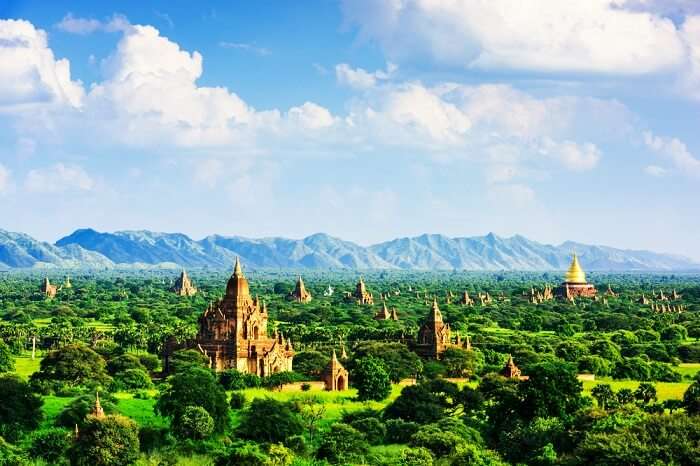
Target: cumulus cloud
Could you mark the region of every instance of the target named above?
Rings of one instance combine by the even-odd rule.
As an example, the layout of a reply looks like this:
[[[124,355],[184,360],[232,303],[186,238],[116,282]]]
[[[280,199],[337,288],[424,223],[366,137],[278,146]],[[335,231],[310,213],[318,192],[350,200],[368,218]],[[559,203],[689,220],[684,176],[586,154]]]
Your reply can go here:
[[[650,12],[621,8],[621,0],[562,1],[558,0],[461,0],[439,1],[408,0],[396,1],[372,0],[343,0],[343,11],[346,22],[357,27],[361,37],[378,42],[390,57],[397,60],[427,57],[437,63],[468,68],[533,70],[540,72],[573,72],[627,74],[633,75],[663,71],[683,66],[687,57],[682,35],[671,20]]]
[[[356,89],[367,89],[375,86],[379,80],[388,80],[394,74],[397,69],[396,65],[392,63],[387,63],[387,67],[386,71],[380,70],[369,72],[361,68],[353,68],[347,64],[343,63],[335,66],[336,78],[339,84]]]
[[[71,80],[69,60],[65,59],[55,59],[52,50],[48,47],[46,33],[35,28],[32,23],[22,20],[0,20],[0,83],[0,112],[32,108],[31,104],[64,104],[76,107],[81,105],[84,93],[81,82]]]
[[[40,169],[34,169],[29,171],[25,180],[25,187],[29,192],[44,193],[58,193],[70,190],[91,191],[94,187],[94,182],[92,179],[82,167],[75,165],[66,165],[62,163],[56,163],[54,165]]]
[[[677,170],[686,175],[696,177],[700,177],[700,160],[691,153],[683,142],[676,138],[668,138],[657,136],[650,132],[644,132],[644,143],[653,151],[671,161]]]

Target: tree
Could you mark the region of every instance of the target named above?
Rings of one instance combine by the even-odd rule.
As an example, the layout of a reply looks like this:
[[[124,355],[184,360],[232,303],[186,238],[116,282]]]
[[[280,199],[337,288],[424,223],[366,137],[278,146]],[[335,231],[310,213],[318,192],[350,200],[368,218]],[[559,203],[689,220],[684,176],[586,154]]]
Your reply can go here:
[[[634,394],[635,399],[639,400],[644,404],[649,404],[652,400],[656,401],[657,397],[657,393],[656,389],[654,385],[650,383],[642,382],[635,391]]]
[[[358,389],[358,399],[362,401],[369,400],[381,401],[387,397],[391,390],[391,383],[387,372],[382,361],[371,356],[357,360],[351,378],[353,385]]]
[[[665,341],[680,342],[688,338],[688,333],[687,329],[683,326],[678,324],[672,324],[665,328],[661,332],[661,340]]]
[[[0,378],[0,436],[12,441],[21,437],[23,433],[37,428],[43,416],[42,409],[43,402],[42,398],[32,393],[31,388],[22,378],[13,374],[2,374]]]
[[[302,351],[294,355],[294,370],[309,377],[318,378],[328,364],[330,358],[326,355],[317,351],[310,350],[306,351]]]
[[[348,368],[352,373],[359,360],[370,356],[380,360],[393,383],[398,383],[402,380],[408,378],[416,378],[421,374],[423,367],[422,361],[415,353],[411,351],[403,343],[388,343],[370,342],[359,345],[354,348],[352,361]]]
[[[362,463],[364,456],[369,452],[369,444],[361,433],[349,425],[341,423],[336,423],[331,426],[330,430],[322,435],[320,445],[316,455],[321,459],[325,459],[334,464],[345,464]]]
[[[399,462],[399,466],[431,466],[434,464],[433,457],[429,449],[421,447],[416,448],[405,448],[402,452]],[[472,464],[470,463],[462,463],[465,464]]]
[[[96,400],[96,393],[90,393],[78,397],[71,401],[59,414],[56,419],[55,424],[62,427],[73,429],[75,425],[82,425],[85,421],[86,417],[94,408]],[[106,414],[113,414],[117,413],[116,403],[116,399],[106,394],[100,396],[101,406]]]
[[[581,395],[583,387],[581,382],[577,378],[575,367],[569,363],[547,362],[532,366],[528,370],[529,379],[520,383],[518,387],[518,391],[522,400],[522,404],[519,411],[522,418],[528,420],[538,417],[561,417],[573,414],[584,405],[584,400]]]
[[[605,409],[609,405],[611,401],[615,400],[615,394],[610,385],[608,384],[598,384],[591,390],[591,394],[597,401],[598,405],[601,409]]]
[[[200,406],[188,406],[174,419],[173,426],[175,435],[180,438],[185,439],[201,440],[207,438],[213,433],[214,427],[214,422],[212,418],[206,410]]]
[[[51,428],[37,432],[32,436],[31,444],[28,451],[31,456],[35,458],[40,458],[50,464],[61,464],[68,450],[72,443],[72,433],[68,430],[60,428]]]
[[[684,394],[682,402],[682,406],[686,411],[690,415],[700,415],[700,379],[696,377],[696,379],[686,390]]]
[[[191,365],[185,367],[181,367],[180,371],[168,378],[169,385],[158,400],[155,406],[155,410],[162,415],[177,419],[188,406],[200,406],[206,410],[214,421],[214,432],[222,432],[228,423],[228,406],[226,393],[210,370],[200,367]]]
[[[630,404],[634,402],[635,398],[634,399],[634,394],[632,390],[628,388],[623,388],[618,391],[616,395],[618,403],[622,405]]]
[[[570,340],[566,340],[556,346],[555,352],[556,356],[566,361],[571,362],[576,362],[582,357],[588,354],[588,348],[583,344],[576,341]]]
[[[92,386],[96,384],[107,384],[111,380],[106,371],[106,363],[100,355],[88,347],[81,344],[71,344],[49,353],[40,363],[40,370],[31,376],[31,380],[39,382],[50,381],[60,382],[72,386]]]
[[[141,369],[127,369],[114,374],[114,386],[119,390],[123,390],[127,391],[152,388],[153,384],[148,373]]]
[[[146,372],[146,367],[142,364],[140,360],[137,356],[130,354],[123,354],[109,360],[107,364],[107,370],[112,376],[119,372],[121,372],[130,369],[138,369]]]
[[[70,450],[69,454],[72,466],[122,466],[134,463],[139,458],[139,447],[138,426],[128,418],[118,415],[111,415],[103,418],[89,416],[81,429],[78,438]]]
[[[171,354],[168,360],[168,370],[170,374],[174,374],[192,366],[204,368],[209,366],[210,362],[208,357],[199,351],[191,349],[186,350],[179,350]]]
[[[5,372],[13,372],[15,368],[14,358],[10,349],[8,345],[0,338],[0,373]]]
[[[242,419],[237,431],[241,437],[259,442],[276,443],[282,443],[289,437],[302,434],[303,430],[302,420],[299,414],[292,409],[292,405],[270,398],[256,398],[244,412]]]
[[[459,388],[456,384],[440,379],[430,381],[416,385],[410,385],[403,388],[400,395],[385,409],[384,416],[389,419],[399,419],[425,424],[437,421],[453,410],[457,408],[457,404],[460,400],[460,393]]]
[[[470,378],[474,376],[480,371],[483,366],[484,362],[482,354],[476,350],[469,351],[459,348],[449,348],[442,354],[442,363],[446,368],[448,376],[453,377],[466,377]]]

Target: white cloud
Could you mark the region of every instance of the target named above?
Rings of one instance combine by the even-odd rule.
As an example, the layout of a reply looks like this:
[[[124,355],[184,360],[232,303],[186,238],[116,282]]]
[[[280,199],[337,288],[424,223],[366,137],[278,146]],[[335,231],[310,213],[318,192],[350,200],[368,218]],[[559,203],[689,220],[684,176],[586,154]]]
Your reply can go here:
[[[336,78],[339,84],[352,88],[361,90],[370,88],[375,86],[378,81],[390,79],[397,69],[396,65],[392,63],[387,63],[387,67],[386,71],[380,70],[369,72],[361,68],[354,69],[347,64],[343,63],[335,66]]]
[[[676,138],[666,138],[657,136],[650,132],[644,132],[644,143],[652,150],[670,160],[679,172],[686,175],[696,177],[700,177],[700,160],[691,153],[683,142]]]
[[[620,8],[621,0],[587,0],[583,1],[537,0],[526,1],[516,0],[343,0],[343,11],[347,23],[358,27],[361,37],[378,42],[393,60],[427,57],[437,63],[455,66],[486,69],[516,69],[546,72],[582,72],[622,74],[641,74],[663,71],[685,65],[685,51],[683,38],[671,20],[651,13]]]
[[[82,167],[75,165],[66,165],[62,163],[57,163],[51,166],[41,169],[34,169],[29,171],[25,180],[25,187],[29,192],[46,193],[57,193],[72,190],[91,191],[94,187],[94,182],[92,179]]]
[[[661,177],[666,175],[668,171],[668,170],[665,169],[661,167],[654,165],[650,165],[646,167],[645,166],[644,172],[651,176],[657,177]]]
[[[266,56],[272,53],[269,49],[264,47],[260,47],[254,44],[248,43],[242,43],[222,41],[218,43],[220,47],[230,49],[236,49],[251,52],[261,56]]]
[[[299,126],[305,129],[317,129],[326,128],[334,124],[334,118],[327,109],[312,102],[305,102],[303,105],[291,108],[288,113],[288,117],[291,123]]]
[[[130,28],[131,26],[128,20],[125,16],[116,14],[107,20],[102,21],[92,18],[84,18],[76,17],[71,13],[67,13],[60,22],[56,24],[56,28],[64,32],[81,35],[87,35],[99,31],[111,32],[124,31]]]
[[[567,168],[574,171],[585,171],[594,168],[597,164],[601,157],[601,153],[598,147],[590,143],[580,144],[570,141],[556,142],[547,138],[541,143],[540,152],[544,155],[553,158]]]
[[[16,111],[22,109],[32,109],[32,104],[65,104],[75,107],[80,106],[84,94],[80,81],[71,81],[69,60],[65,59],[56,60],[52,51],[48,46],[46,32],[36,29],[30,22],[22,20],[0,20],[0,83],[0,111]]]
[[[0,164],[0,194],[7,192],[10,188],[11,181],[10,172],[4,165]]]

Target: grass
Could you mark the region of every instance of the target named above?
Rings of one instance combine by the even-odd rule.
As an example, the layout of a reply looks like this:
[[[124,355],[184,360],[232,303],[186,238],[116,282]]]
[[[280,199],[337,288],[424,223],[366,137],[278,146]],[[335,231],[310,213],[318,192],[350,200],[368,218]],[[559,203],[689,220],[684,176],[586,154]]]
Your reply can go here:
[[[683,363],[673,369],[685,377],[694,378],[696,374],[700,371],[700,363]]]
[[[39,370],[39,366],[41,361],[41,357],[37,356],[33,361],[31,358],[31,353],[27,353],[22,355],[15,358],[15,373],[26,379],[28,379],[30,375]]]
[[[682,399],[683,395],[690,384],[689,382],[680,382],[676,383],[664,382],[657,382],[653,384],[656,386],[658,401],[664,401],[670,399]],[[589,395],[593,387],[599,384],[609,384],[614,391],[626,388],[634,390],[639,386],[640,381],[624,380],[624,381],[602,378],[594,381],[584,381],[583,384],[585,394]]]

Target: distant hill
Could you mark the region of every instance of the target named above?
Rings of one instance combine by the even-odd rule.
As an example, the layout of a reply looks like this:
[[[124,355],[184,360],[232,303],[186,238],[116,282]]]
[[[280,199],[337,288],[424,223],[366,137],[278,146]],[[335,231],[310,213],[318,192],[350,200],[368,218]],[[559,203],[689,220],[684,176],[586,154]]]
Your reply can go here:
[[[485,236],[457,238],[436,234],[427,234],[410,238],[401,238],[367,247],[319,233],[301,239],[269,238],[255,239],[233,236],[211,235],[197,242],[182,233],[161,233],[146,231],[126,231],[104,233],[89,229],[81,229],[61,239],[54,245],[36,240],[27,235],[0,230],[0,268],[77,267],[96,268],[131,267],[197,267],[230,268],[235,256],[240,256],[247,266],[263,268],[354,269],[459,270],[487,271],[492,270],[561,270],[568,266],[572,249],[577,252],[585,269],[601,271],[679,271],[700,270],[700,264],[683,257],[646,251],[636,251],[568,242],[556,246],[538,243],[518,235],[505,239],[492,233]]]

